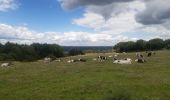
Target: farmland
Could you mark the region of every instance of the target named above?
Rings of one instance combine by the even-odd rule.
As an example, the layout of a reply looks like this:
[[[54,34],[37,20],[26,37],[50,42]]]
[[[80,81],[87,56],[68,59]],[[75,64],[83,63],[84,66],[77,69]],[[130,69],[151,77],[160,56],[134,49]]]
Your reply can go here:
[[[42,61],[30,62],[14,62],[14,65],[8,68],[0,68],[0,100],[104,100],[102,99],[111,100],[118,100],[112,98],[120,96],[134,100],[170,100],[170,51],[157,51],[155,55],[151,56],[150,58],[146,58],[147,62],[143,64],[141,64],[134,62],[135,58],[135,53],[129,53],[126,55],[120,53],[120,58],[124,58],[128,57],[133,59],[133,64],[129,65],[123,65],[113,64],[111,59],[105,62],[101,62],[93,61],[92,59],[101,54],[94,54],[96,53],[72,57],[71,58],[82,58],[87,59],[87,62],[68,63],[66,62],[69,58],[62,58],[62,62],[52,62],[48,64]],[[111,53],[106,53],[107,56],[112,55]],[[125,98],[121,100],[126,100]],[[146,55],[145,53],[142,54]]]

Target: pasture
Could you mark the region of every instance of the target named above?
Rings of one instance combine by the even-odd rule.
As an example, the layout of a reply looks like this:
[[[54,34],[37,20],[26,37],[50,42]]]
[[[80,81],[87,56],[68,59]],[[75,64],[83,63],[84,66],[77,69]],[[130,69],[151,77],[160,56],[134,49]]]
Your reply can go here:
[[[133,59],[132,65],[123,65],[113,64],[111,58],[109,61],[101,62],[93,61],[92,59],[101,54],[88,54],[81,56],[76,56],[71,58],[82,58],[87,59],[87,62],[66,63],[69,58],[63,58],[61,62],[42,63],[44,61],[30,62],[25,63],[23,62],[14,62],[14,65],[8,68],[0,68],[0,100],[117,100],[116,97],[120,97],[125,98],[120,100],[170,100],[170,51],[157,51],[156,55],[146,58],[147,62],[142,64],[134,62],[135,58],[135,53],[120,54],[120,58],[128,57]],[[112,55],[108,53],[107,56]]]

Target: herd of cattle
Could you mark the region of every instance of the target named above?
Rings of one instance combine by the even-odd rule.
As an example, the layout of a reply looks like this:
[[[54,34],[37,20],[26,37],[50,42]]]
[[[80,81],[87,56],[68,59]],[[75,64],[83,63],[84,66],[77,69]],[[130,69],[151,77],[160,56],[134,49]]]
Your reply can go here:
[[[95,58],[93,58],[93,61],[96,61],[101,62],[106,61],[110,59],[112,59],[114,64],[132,64],[132,60],[131,58],[127,58],[119,59],[119,55],[120,55],[119,53],[115,53],[113,56],[111,55],[107,57],[108,56],[99,56]],[[136,52],[136,58],[135,62],[141,63],[145,63],[146,61],[146,60],[143,55],[142,53],[138,52]],[[71,58],[66,62],[69,63],[81,62],[85,62],[88,60],[80,58],[78,59],[71,59]],[[53,61],[60,62],[63,60],[59,59],[52,60],[52,58],[47,57],[43,59],[44,63],[49,63]],[[5,62],[7,63],[3,63],[2,62],[1,67],[8,67],[12,65],[14,65],[10,62]],[[148,57],[152,57],[150,56],[157,54],[154,52],[146,52],[147,56]],[[122,53],[125,55],[127,55],[127,53],[125,52]]]

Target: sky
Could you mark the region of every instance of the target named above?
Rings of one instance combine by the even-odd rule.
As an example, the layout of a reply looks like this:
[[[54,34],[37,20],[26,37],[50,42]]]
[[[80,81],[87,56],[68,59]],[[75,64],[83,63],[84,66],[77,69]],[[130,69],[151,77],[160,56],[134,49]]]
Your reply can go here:
[[[170,39],[170,0],[0,0],[0,43],[5,43],[8,41],[16,43],[24,44],[39,43],[55,43],[60,45],[69,46],[112,46],[118,42],[127,41],[135,41],[139,39],[149,40],[155,38]]]

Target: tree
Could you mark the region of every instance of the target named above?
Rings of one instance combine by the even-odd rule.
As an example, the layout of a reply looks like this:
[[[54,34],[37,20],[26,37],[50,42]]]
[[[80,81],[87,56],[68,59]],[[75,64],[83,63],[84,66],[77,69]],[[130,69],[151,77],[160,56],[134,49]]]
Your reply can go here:
[[[135,47],[137,51],[142,51],[146,49],[146,43],[148,43],[144,40],[137,40],[135,44]]]
[[[170,49],[170,39],[168,39],[164,41],[164,44],[166,49]]]
[[[129,42],[121,42],[117,44],[113,47],[117,52],[126,52],[135,51],[136,50],[135,46],[135,42],[131,41],[127,41]]]
[[[141,40],[137,40],[136,42],[131,41],[125,42],[121,42],[117,43],[113,48],[117,51],[115,52],[126,52],[137,51],[152,50],[160,50],[164,48],[169,48],[170,50],[170,39],[168,39],[164,41],[162,39],[156,38],[154,39],[152,39],[148,41]]]
[[[152,39],[147,42],[146,46],[148,50],[159,50],[164,48],[164,41],[162,39],[156,38],[157,39]]]
[[[59,45],[55,44],[38,44],[38,43],[30,45],[21,45],[13,43],[8,42],[4,45],[0,44],[0,60],[8,60],[25,61],[32,61],[36,60],[41,59],[48,56],[60,57],[64,56],[64,54],[63,50]]]

